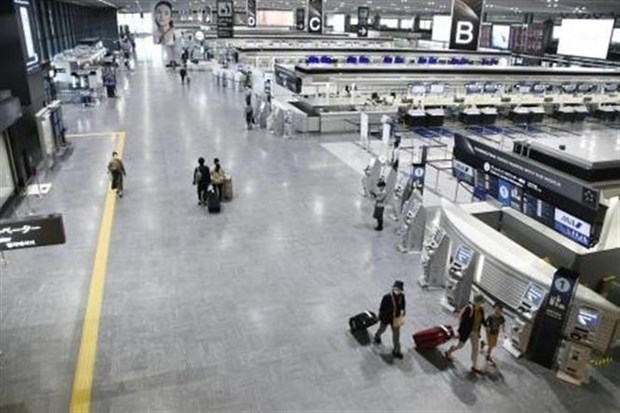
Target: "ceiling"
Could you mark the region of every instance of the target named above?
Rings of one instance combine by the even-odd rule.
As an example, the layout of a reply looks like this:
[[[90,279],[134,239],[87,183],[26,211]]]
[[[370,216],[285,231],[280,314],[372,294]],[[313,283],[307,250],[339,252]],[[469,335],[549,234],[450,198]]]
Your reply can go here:
[[[485,0],[486,11],[500,13],[522,13],[526,12],[559,14],[564,13],[615,13],[620,14],[620,0]],[[370,5],[371,12],[404,14],[433,14],[450,13],[452,0],[324,0],[324,10],[329,11],[355,11],[359,5]],[[127,12],[149,12],[157,0],[67,0],[76,3],[101,6],[112,6]],[[257,0],[258,9],[291,9],[306,6],[306,0]],[[194,10],[215,5],[215,0],[169,0],[177,10]],[[237,9],[245,9],[246,0],[234,0]]]

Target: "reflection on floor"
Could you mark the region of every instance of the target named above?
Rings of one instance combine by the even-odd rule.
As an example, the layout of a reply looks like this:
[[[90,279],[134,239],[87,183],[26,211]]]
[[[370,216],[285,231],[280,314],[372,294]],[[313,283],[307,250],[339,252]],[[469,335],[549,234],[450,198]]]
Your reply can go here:
[[[411,332],[439,323],[457,323],[438,303],[441,292],[424,292],[417,287],[419,256],[397,253],[394,223],[380,233],[372,231],[371,207],[359,197],[361,155],[351,142],[322,145],[314,139],[284,140],[259,130],[245,131],[243,121],[243,94],[215,86],[207,73],[193,75],[191,88],[183,88],[176,73],[141,65],[133,74],[123,74],[122,98],[103,102],[93,109],[65,108],[69,133],[127,130],[125,161],[128,174],[124,198],[117,204],[102,316],[93,395],[94,412],[301,411],[518,411],[574,412],[618,410],[618,384],[595,373],[590,384],[579,389],[557,380],[550,371],[497,350],[498,367],[477,376],[469,374],[469,346],[457,354],[455,365],[448,365],[437,352],[426,354],[412,349]],[[65,412],[70,394],[82,318],[107,177],[104,169],[113,144],[108,138],[76,140],[73,156],[48,181],[54,185],[46,196],[32,199],[36,212],[63,212],[69,241],[63,246],[13,252],[0,278],[0,347],[5,355],[0,371],[0,412]],[[383,346],[361,346],[347,330],[348,317],[363,310],[377,308],[382,294],[387,292],[395,279],[404,280],[408,303],[408,320],[401,339],[406,353],[404,361],[392,360],[389,333]],[[219,157],[225,170],[233,176],[235,199],[216,216],[197,206],[191,172],[198,156]]]

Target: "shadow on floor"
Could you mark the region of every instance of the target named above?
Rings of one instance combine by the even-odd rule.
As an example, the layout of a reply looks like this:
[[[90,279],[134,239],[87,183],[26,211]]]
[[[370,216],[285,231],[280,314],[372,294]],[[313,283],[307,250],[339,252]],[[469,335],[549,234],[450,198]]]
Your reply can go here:
[[[16,404],[4,405],[0,406],[0,413],[32,413],[32,410],[31,410],[27,407],[25,403],[18,403],[20,404]]]

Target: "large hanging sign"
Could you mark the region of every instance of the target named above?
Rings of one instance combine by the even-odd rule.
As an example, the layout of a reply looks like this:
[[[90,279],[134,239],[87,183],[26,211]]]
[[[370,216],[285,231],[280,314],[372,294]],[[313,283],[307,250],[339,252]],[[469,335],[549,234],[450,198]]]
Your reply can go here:
[[[247,0],[247,8],[246,12],[247,18],[247,26],[250,27],[257,27],[257,7],[256,0]]]
[[[539,322],[536,335],[532,340],[532,344],[530,348],[532,359],[539,364],[548,368],[552,368],[559,345],[562,338],[562,333],[571,302],[578,283],[579,274],[573,271],[563,268],[559,268],[554,275],[550,289],[547,301],[542,309],[542,316]]]
[[[296,11],[296,29],[301,31],[305,30],[305,8],[297,8]]]
[[[166,46],[174,45],[175,39],[172,4],[169,1],[163,0],[156,3],[153,12],[153,41],[155,44],[168,45]]]
[[[359,6],[358,9],[358,29],[357,33],[358,37],[367,37],[368,35],[369,8],[365,6]]]
[[[477,50],[483,10],[484,0],[453,0],[452,25],[450,39],[450,49]]]
[[[322,33],[323,25],[323,0],[308,0],[308,33]]]
[[[11,220],[4,220],[0,221],[0,251],[4,251],[60,244],[64,244],[66,240],[63,222],[62,215],[58,214],[43,216],[32,216]]]
[[[217,0],[217,34],[218,38],[233,38],[234,22],[234,5],[233,0]]]

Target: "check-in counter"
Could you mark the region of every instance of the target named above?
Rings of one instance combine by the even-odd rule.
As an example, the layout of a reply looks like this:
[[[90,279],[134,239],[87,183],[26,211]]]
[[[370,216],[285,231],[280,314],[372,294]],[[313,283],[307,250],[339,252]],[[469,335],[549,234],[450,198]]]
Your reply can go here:
[[[464,245],[476,251],[480,256],[474,280],[475,286],[488,296],[505,304],[511,312],[518,313],[522,300],[532,283],[548,293],[556,268],[546,262],[493,228],[487,225],[460,206],[443,199],[442,203],[440,224],[454,245]],[[578,285],[574,297],[572,307],[576,308],[582,306],[596,309],[602,315],[597,330],[592,340],[592,348],[602,352],[609,348],[620,320],[620,308],[614,305],[583,285]],[[568,318],[575,316],[573,309]]]

